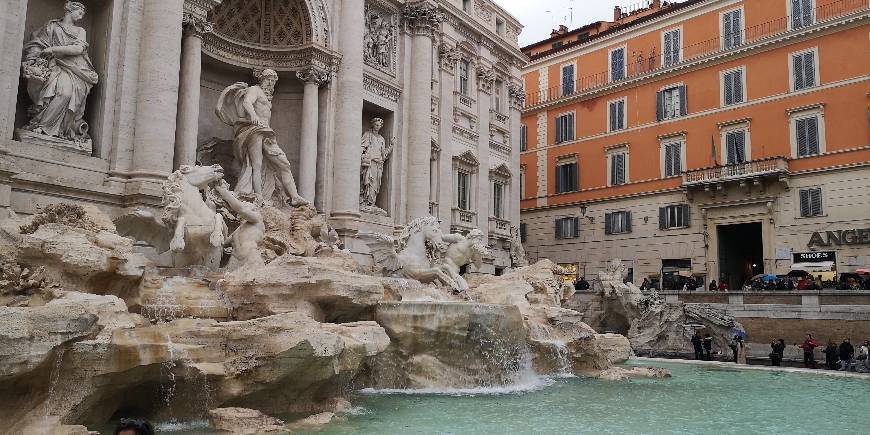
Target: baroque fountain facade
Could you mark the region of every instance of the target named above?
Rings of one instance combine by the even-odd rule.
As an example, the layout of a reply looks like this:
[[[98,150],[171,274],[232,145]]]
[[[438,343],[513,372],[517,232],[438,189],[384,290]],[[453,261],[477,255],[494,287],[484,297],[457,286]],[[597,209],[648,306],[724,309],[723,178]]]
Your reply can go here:
[[[0,214],[0,421],[7,433],[88,433],[83,425],[99,425],[118,417],[139,415],[164,421],[208,417],[215,428],[232,430],[303,428],[325,422],[349,405],[350,393],[364,387],[410,389],[513,385],[531,374],[572,374],[616,378],[664,375],[654,370],[614,368],[631,354],[629,342],[623,335],[595,333],[579,312],[562,307],[572,292],[549,260],[528,266],[518,239],[519,194],[518,132],[522,90],[518,80],[521,59],[515,43],[520,24],[489,1],[476,1],[470,17],[449,1],[187,0],[57,2],[17,0],[3,3],[6,28],[14,30],[2,35],[3,79],[16,78],[0,89]],[[288,413],[310,416],[289,426],[269,415]]]

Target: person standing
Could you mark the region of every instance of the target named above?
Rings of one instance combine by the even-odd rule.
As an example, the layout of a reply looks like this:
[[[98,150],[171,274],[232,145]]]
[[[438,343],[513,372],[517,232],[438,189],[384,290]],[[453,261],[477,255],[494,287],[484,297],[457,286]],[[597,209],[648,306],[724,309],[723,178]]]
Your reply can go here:
[[[804,362],[805,368],[809,368],[816,369],[817,367],[814,355],[814,349],[818,346],[816,341],[811,334],[807,334],[805,339],[803,343],[799,346],[803,350],[804,356]]]
[[[746,345],[741,336],[737,336],[736,349],[736,363],[739,364],[743,364],[743,365],[747,364],[747,350]]]
[[[851,370],[852,362],[855,352],[853,345],[851,345],[849,338],[844,338],[843,342],[840,344],[838,353],[840,362],[840,371],[844,371],[848,372]]]
[[[827,345],[825,349],[822,351],[825,355],[826,365],[827,369],[832,370],[837,370],[839,366],[838,362],[839,360],[839,350],[837,346],[833,340],[830,340]]]
[[[692,337],[691,342],[693,346],[696,360],[703,360],[703,342],[699,331],[696,331]]]
[[[857,359],[858,363],[857,367],[860,371],[865,372],[870,372],[870,340],[865,340],[861,346],[860,346]]]
[[[771,344],[771,352],[769,356],[771,360],[771,366],[781,366],[781,362],[783,358],[784,354],[785,347],[784,340],[780,338],[775,341]]]
[[[710,361],[712,358],[712,349],[713,339],[709,333],[704,335],[703,343],[705,360]]]
[[[712,280],[710,284],[709,285],[709,291],[716,291],[718,290],[718,286],[716,282],[716,280]]]

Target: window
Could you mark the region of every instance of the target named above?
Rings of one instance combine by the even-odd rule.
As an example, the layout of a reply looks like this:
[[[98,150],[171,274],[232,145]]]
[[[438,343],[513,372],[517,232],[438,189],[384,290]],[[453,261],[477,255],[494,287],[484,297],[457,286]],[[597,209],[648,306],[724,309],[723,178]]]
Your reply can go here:
[[[741,68],[728,71],[722,73],[722,106],[728,106],[745,102],[744,87],[745,89],[744,74],[744,70]]]
[[[722,29],[721,33],[723,42],[722,45],[724,50],[732,49],[742,45],[743,40],[742,25],[742,9],[736,9],[722,14]]]
[[[563,142],[572,141],[575,139],[575,121],[574,112],[560,115],[556,119],[556,126],[555,143],[558,144]]]
[[[471,0],[462,0],[462,7],[463,11],[467,12],[471,12]]]
[[[662,64],[665,68],[679,63],[681,59],[681,29],[674,29],[673,30],[663,33],[662,55],[663,53]]]
[[[797,156],[802,157],[820,154],[820,138],[819,119],[816,115],[804,118],[795,119],[795,135]]]
[[[461,172],[457,172],[457,208],[464,210],[470,210],[470,173],[459,171]]]
[[[562,41],[557,41],[552,44],[552,48],[555,49],[562,47],[563,43]]]
[[[804,52],[791,54],[792,61],[790,66],[792,74],[793,90],[797,91],[817,86],[817,78],[818,74],[817,63],[817,51],[814,49]]]
[[[503,82],[500,80],[496,80],[494,83],[493,93],[494,105],[495,112],[502,113],[504,112],[502,104],[503,99],[502,98],[502,94]]]
[[[527,151],[528,147],[528,130],[526,125],[521,125],[520,130],[520,151]]]
[[[747,130],[736,130],[725,133],[726,155],[726,164],[731,165],[745,163],[747,160],[746,140]]]
[[[627,174],[628,154],[625,152],[616,152],[609,155],[610,165],[609,170],[610,174],[609,178],[611,186],[624,185],[627,181]]]
[[[620,212],[605,213],[605,234],[616,234],[631,233],[631,211],[618,211]]]
[[[690,226],[689,213],[689,206],[686,204],[680,204],[663,207],[659,209],[659,229],[663,229],[684,228]]]
[[[803,189],[799,190],[800,202],[800,209],[801,217],[815,217],[823,215],[822,202],[822,189],[817,187],[813,188]]]
[[[687,115],[687,88],[683,85],[667,88],[662,90],[657,93],[657,120],[660,121]]]
[[[460,93],[464,95],[469,95],[469,88],[470,84],[469,82],[470,66],[470,62],[466,60],[461,60],[459,64],[460,70],[459,74],[460,86]]]
[[[622,130],[626,128],[626,104],[627,98],[611,101],[609,103],[608,120],[609,130],[610,132]]]
[[[578,184],[578,163],[575,161],[572,162],[557,164],[556,169],[556,194],[562,193],[579,191]]]
[[[679,176],[682,172],[682,156],[683,144],[682,140],[677,142],[671,142],[663,145],[663,154],[664,152],[663,160],[664,166],[663,171],[665,177]]]
[[[562,66],[562,96],[573,94],[575,89],[575,67],[572,63],[572,65],[566,65]]]
[[[557,218],[555,221],[555,239],[570,239],[579,237],[579,217],[566,217],[564,218]]]
[[[790,4],[791,21],[790,21],[792,29],[797,29],[812,25],[814,22],[814,9],[813,0],[789,0]]]
[[[496,18],[496,30],[497,34],[502,35],[504,34],[504,22],[501,18]]]
[[[525,223],[520,223],[519,231],[520,233],[520,242],[522,243],[526,243],[527,239],[527,224]]]
[[[500,182],[493,182],[492,186],[492,190],[493,206],[492,215],[496,218],[502,219],[504,216],[504,202],[505,184]]]
[[[613,49],[610,53],[610,77],[611,81],[618,81],[626,78],[626,48],[624,47]]]

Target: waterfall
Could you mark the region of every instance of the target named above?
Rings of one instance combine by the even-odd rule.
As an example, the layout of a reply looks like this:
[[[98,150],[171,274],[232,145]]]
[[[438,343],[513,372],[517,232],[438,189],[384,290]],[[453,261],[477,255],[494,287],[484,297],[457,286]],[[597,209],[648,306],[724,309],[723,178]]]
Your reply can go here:
[[[44,409],[43,414],[46,418],[49,416],[52,409],[52,404],[56,403],[55,395],[60,376],[61,369],[63,358],[67,347],[60,347],[57,352],[49,377],[49,387],[47,395],[48,396],[44,403]]]
[[[142,305],[141,314],[154,323],[161,322],[167,322],[182,317],[184,309],[184,307],[178,303],[176,296],[176,291],[175,286],[185,283],[185,278],[181,277],[173,277],[165,280],[162,285],[157,291],[154,299],[147,302]]]

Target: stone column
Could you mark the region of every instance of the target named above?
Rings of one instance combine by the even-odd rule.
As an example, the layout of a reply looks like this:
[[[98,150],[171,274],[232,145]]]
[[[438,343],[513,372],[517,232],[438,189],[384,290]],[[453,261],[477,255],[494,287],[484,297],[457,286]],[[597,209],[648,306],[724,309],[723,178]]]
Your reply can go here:
[[[491,99],[496,75],[492,69],[483,65],[478,65],[477,70],[478,100],[477,98],[479,120],[478,158],[480,162],[478,177],[478,192],[477,201],[478,227],[484,234],[488,236],[489,220],[491,209],[491,192],[489,148],[490,140]]]
[[[183,19],[183,31],[179,97],[177,123],[175,139],[175,152],[173,170],[183,165],[193,165],[196,160],[196,154],[198,143],[198,129],[201,81],[202,39],[203,34],[212,32],[212,24],[197,16],[185,12]]]
[[[137,97],[133,153],[132,178],[152,178],[163,179],[172,169],[174,151],[181,57],[183,2],[176,0],[147,0],[143,6],[141,47],[139,57],[139,81]]]
[[[431,125],[433,46],[434,33],[442,19],[436,6],[423,2],[406,5],[404,16],[408,30],[412,36],[409,105],[409,126],[407,154],[407,191],[406,212],[408,221],[425,216],[429,216],[430,180],[430,163],[432,136]]]
[[[11,139],[13,134],[21,64],[23,44],[25,37],[25,22],[28,0],[2,0],[0,7],[0,139]]]
[[[461,52],[454,46],[443,42],[439,47],[440,85],[440,115],[441,123],[440,127],[441,149],[438,165],[439,175],[438,191],[436,195],[436,200],[439,204],[439,215],[443,231],[449,232],[452,222],[452,212],[456,195],[456,189],[453,170],[453,156],[455,151],[452,146],[454,109],[456,102],[455,92],[456,88],[456,82],[455,73],[458,62],[461,58]]]
[[[298,189],[301,196],[313,203],[315,199],[315,191],[317,175],[319,108],[319,87],[328,81],[330,75],[325,71],[315,67],[310,67],[296,73],[297,78],[304,82],[301,133],[301,142],[298,181]]]
[[[340,14],[339,51],[343,55],[336,80],[337,92],[334,146],[333,163],[332,216],[337,218],[346,217],[353,218],[359,216],[359,204],[361,155],[360,138],[362,133],[363,87],[363,73],[364,69],[363,48],[365,30],[364,17],[364,0],[342,0]]]
[[[511,83],[508,90],[510,105],[509,121],[511,154],[511,168],[513,175],[511,182],[510,197],[508,203],[509,210],[506,217],[511,221],[511,226],[519,226],[520,222],[520,202],[522,197],[522,193],[520,189],[520,148],[521,122],[522,110],[525,99],[525,92],[522,84],[516,83]]]

